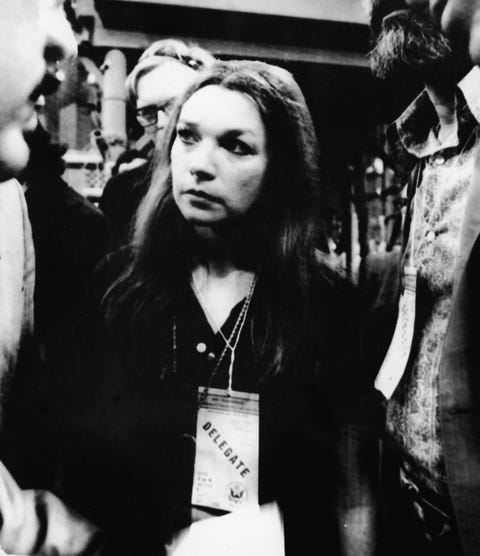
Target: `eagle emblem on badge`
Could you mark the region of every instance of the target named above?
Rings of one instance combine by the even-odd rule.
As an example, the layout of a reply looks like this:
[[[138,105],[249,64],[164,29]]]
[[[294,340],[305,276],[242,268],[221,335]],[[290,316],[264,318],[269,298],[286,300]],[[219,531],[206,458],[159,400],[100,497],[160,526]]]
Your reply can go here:
[[[248,497],[248,493],[246,488],[244,484],[237,482],[231,482],[227,487],[227,496],[230,502],[236,505],[240,505],[246,502]]]

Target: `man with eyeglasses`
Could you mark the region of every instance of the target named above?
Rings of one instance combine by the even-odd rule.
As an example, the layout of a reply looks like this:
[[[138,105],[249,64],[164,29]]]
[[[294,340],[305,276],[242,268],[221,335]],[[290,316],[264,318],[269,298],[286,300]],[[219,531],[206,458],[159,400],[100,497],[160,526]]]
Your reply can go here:
[[[162,131],[168,123],[170,113],[176,101],[194,81],[198,72],[211,66],[215,60],[206,50],[194,45],[188,46],[180,40],[167,39],[155,42],[144,51],[137,64],[126,80],[127,97],[136,110],[137,121],[144,129],[146,143],[140,152],[134,151],[134,158],[128,161],[128,151],[125,158],[124,170],[113,176],[106,185],[99,203],[101,209],[110,221],[115,243],[120,244],[127,239],[131,223],[136,211],[148,188],[150,181],[150,162],[155,146],[161,141]]]

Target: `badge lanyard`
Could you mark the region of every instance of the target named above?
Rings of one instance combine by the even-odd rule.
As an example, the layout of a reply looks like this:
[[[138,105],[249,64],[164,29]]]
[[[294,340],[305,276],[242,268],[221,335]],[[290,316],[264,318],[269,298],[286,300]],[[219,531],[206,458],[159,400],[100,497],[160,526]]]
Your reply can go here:
[[[415,191],[413,214],[410,237],[410,250],[407,263],[403,270],[402,280],[403,290],[399,300],[399,308],[397,322],[391,343],[374,384],[376,389],[380,391],[387,400],[392,396],[405,371],[410,355],[415,325],[416,303],[416,287],[418,270],[414,263],[415,253],[419,250],[422,239],[417,246],[416,235],[419,212],[425,207],[425,193],[421,192],[420,183]],[[476,131],[475,127],[459,153],[455,158],[447,176],[447,190],[451,179],[459,165],[459,160]],[[439,196],[438,200],[433,206],[426,226],[429,232],[435,215],[442,203],[442,197]],[[417,208],[417,197],[419,202]]]
[[[405,371],[410,354],[415,324],[416,286],[417,270],[413,262],[413,254],[415,246],[415,235],[418,209],[414,205],[414,211],[412,221],[411,247],[407,264],[403,269],[402,283],[403,290],[399,300],[399,306],[397,322],[392,340],[374,384],[376,389],[383,393],[386,399],[390,398],[400,381]],[[416,198],[413,202],[416,206]]]
[[[228,511],[232,511],[247,506],[258,506],[259,442],[259,394],[233,391],[233,372],[235,361],[235,352],[246,321],[257,280],[256,274],[232,332],[227,339],[211,314],[201,293],[194,287],[197,296],[225,342],[225,347],[211,375],[207,387],[199,387],[194,471],[191,501],[192,505]],[[214,388],[210,386],[228,350],[230,351],[227,389]],[[174,318],[174,351],[176,351],[176,324]]]
[[[234,327],[228,339],[226,337],[210,311],[203,295],[196,285],[192,277],[192,286],[203,308],[212,321],[225,343],[224,349],[214,370],[210,379],[210,384],[218,370],[223,359],[228,349],[230,350],[230,363],[228,373],[228,379],[227,392],[230,393],[234,390],[232,389],[233,375],[233,368],[235,360],[235,352],[244,326],[251,301],[256,286],[257,278],[257,274],[255,274],[248,293]],[[232,346],[232,340],[234,343]]]

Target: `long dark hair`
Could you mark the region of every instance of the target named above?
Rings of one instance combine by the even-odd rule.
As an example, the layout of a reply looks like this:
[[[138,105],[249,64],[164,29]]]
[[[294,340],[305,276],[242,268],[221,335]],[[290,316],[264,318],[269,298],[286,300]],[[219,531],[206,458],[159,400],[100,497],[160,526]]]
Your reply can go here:
[[[307,337],[311,314],[312,271],[315,266],[315,243],[318,221],[318,150],[311,117],[300,89],[290,73],[280,68],[260,62],[242,61],[218,62],[201,76],[178,103],[172,115],[162,146],[157,155],[151,186],[138,211],[129,251],[129,259],[121,275],[110,288],[104,298],[107,320],[138,328],[148,323],[148,314],[154,309],[171,323],[183,284],[188,280],[198,253],[195,235],[190,224],[185,221],[173,199],[170,154],[176,135],[176,125],[183,105],[197,91],[209,85],[216,85],[247,95],[257,107],[266,129],[269,160],[261,201],[254,210],[255,216],[248,219],[250,229],[254,231],[254,241],[248,242],[247,256],[252,266],[260,266],[260,281],[258,291],[258,306],[252,327],[255,348],[267,372],[277,373]]]

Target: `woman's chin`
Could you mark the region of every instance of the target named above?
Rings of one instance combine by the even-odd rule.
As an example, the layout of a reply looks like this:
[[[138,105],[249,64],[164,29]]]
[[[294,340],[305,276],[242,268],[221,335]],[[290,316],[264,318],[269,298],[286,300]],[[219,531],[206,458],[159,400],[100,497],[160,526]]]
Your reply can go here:
[[[183,216],[188,223],[195,227],[213,227],[220,226],[227,220],[209,211],[199,210],[195,208],[189,208],[181,211]]]

